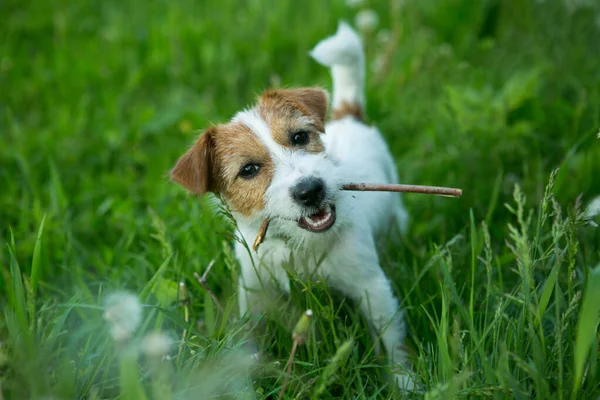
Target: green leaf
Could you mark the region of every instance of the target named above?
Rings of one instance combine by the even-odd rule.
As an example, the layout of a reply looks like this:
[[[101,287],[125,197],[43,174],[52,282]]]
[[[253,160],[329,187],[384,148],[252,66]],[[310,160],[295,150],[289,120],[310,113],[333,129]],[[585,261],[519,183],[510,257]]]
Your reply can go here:
[[[173,255],[169,255],[158,269],[151,279],[145,286],[142,290],[139,296],[141,302],[143,302],[147,300],[149,293],[153,292],[159,280],[162,276],[168,265]]]
[[[506,83],[502,90],[501,96],[504,104],[505,104],[509,111],[516,109],[528,99],[535,96],[538,91],[541,71],[539,68],[526,71],[519,71],[513,74]]]
[[[177,282],[171,280],[165,279],[160,279],[155,286],[155,290],[153,290],[154,295],[155,294],[159,304],[162,307],[166,307],[172,304],[177,301],[178,296],[178,292],[179,286]]]
[[[576,336],[574,362],[575,360],[575,379],[572,397],[574,399],[581,386],[584,369],[584,365],[591,346],[596,337],[598,325],[600,317],[600,263],[590,273],[580,312],[577,332]]]

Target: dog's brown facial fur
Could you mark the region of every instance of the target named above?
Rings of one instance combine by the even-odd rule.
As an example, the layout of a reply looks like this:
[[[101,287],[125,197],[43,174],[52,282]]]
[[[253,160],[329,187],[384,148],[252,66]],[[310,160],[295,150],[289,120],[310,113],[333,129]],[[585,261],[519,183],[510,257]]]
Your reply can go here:
[[[308,132],[310,138],[308,144],[302,148],[305,152],[318,153],[325,151],[319,133],[324,132],[324,125],[327,106],[327,94],[317,89],[296,89],[294,90],[272,90],[265,93],[259,101],[259,111],[262,119],[266,121],[275,142],[284,147],[293,148],[294,146],[290,141],[290,134],[302,130]],[[312,123],[307,124],[301,117],[308,117]]]
[[[179,160],[171,172],[172,179],[193,193],[203,195],[208,192],[220,193],[227,202],[232,210],[248,216],[264,208],[264,195],[271,182],[274,172],[274,163],[268,150],[255,133],[251,129],[240,122],[235,122],[211,127],[198,138],[195,143]],[[301,89],[279,89],[266,92],[258,101],[257,112],[266,123],[275,142],[286,148],[294,147],[290,140],[290,134],[302,130],[309,133],[310,142],[301,149],[306,152],[319,153],[325,150],[319,134],[324,131],[328,97],[324,90],[316,88],[305,88]],[[249,163],[260,165],[260,170],[252,179],[245,179],[239,176],[240,170]]]

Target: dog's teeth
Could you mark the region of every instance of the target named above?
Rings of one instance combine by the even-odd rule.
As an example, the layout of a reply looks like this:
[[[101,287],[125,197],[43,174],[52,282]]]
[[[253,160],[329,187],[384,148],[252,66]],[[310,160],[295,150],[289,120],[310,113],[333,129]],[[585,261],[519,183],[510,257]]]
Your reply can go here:
[[[319,231],[329,224],[330,224],[333,218],[333,211],[332,207],[327,203],[320,212],[314,213],[319,215],[318,217],[312,218],[309,216],[302,218],[302,222],[315,231]]]

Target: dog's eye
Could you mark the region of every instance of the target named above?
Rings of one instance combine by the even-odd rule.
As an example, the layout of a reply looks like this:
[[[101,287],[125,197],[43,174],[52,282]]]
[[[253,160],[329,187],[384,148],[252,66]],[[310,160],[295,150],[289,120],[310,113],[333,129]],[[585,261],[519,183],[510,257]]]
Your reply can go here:
[[[290,140],[292,144],[296,146],[300,146],[308,144],[309,140],[309,133],[306,131],[298,131],[290,134]]]
[[[258,173],[260,169],[260,165],[251,163],[249,163],[242,167],[239,173],[239,177],[246,179],[250,179],[254,177]]]

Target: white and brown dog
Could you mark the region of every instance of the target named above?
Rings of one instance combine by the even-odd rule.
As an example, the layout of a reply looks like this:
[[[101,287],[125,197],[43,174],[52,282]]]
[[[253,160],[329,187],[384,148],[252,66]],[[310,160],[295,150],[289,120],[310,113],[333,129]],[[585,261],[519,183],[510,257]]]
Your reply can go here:
[[[343,294],[359,302],[362,311],[383,342],[389,358],[396,366],[396,376],[399,387],[411,390],[415,384],[406,374],[406,356],[403,345],[405,334],[403,316],[389,282],[380,266],[376,246],[377,238],[388,234],[394,229],[405,230],[407,216],[398,193],[381,192],[373,193],[341,191],[341,184],[350,182],[397,183],[398,177],[394,161],[379,131],[363,123],[365,72],[363,47],[358,34],[344,23],[340,23],[336,34],[320,42],[311,53],[318,62],[330,68],[333,80],[332,120],[326,122],[329,94],[320,88],[278,89],[266,91],[254,107],[237,113],[229,123],[208,128],[179,160],[172,171],[172,179],[195,194],[217,193],[225,201],[236,221],[241,235],[248,244],[253,242],[264,218],[272,220],[264,242],[254,256],[242,244],[236,243],[236,253],[242,266],[239,287],[240,313],[261,313],[263,295],[279,287],[289,291],[289,281],[284,267],[292,255],[299,276],[310,277],[318,267],[318,274]]]

